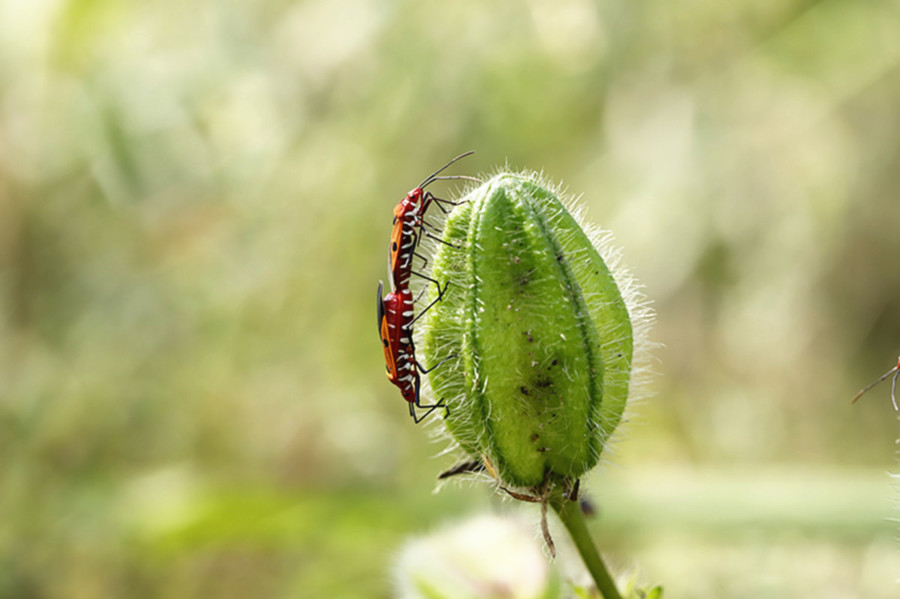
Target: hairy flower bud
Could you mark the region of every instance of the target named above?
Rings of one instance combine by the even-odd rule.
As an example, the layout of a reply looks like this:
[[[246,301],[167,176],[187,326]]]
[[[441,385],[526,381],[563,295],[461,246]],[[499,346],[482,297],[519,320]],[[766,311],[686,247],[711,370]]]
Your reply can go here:
[[[632,320],[617,281],[589,236],[550,188],[535,174],[502,173],[470,192],[448,218],[433,262],[432,277],[448,284],[442,298],[428,311],[423,344],[425,364],[443,363],[428,375],[433,393],[449,405],[446,427],[466,452],[490,461],[504,484],[535,488],[552,476],[575,480],[596,464],[606,441],[620,421],[629,391],[634,346]]]

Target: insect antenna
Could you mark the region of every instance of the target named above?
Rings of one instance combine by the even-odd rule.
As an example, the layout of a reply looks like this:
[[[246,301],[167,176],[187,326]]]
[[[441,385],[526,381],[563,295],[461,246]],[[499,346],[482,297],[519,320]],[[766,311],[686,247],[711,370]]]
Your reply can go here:
[[[900,358],[898,358],[898,365],[893,368],[884,374],[874,382],[865,387],[856,394],[851,401],[851,403],[855,403],[861,396],[893,374],[891,389],[891,397],[893,406],[896,411],[900,411],[896,399],[896,385],[898,376],[900,376]]]
[[[423,188],[435,180],[441,179],[456,178],[462,179],[464,178],[478,180],[470,177],[458,176],[446,176],[438,177],[437,175],[443,171],[455,162],[474,153],[476,151],[472,150],[455,157],[433,173],[420,183],[418,187],[419,189]]]

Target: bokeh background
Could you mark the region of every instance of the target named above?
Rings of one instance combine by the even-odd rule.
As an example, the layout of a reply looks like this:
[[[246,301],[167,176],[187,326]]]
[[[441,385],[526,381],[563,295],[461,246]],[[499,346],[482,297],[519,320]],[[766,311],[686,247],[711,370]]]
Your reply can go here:
[[[852,394],[895,364],[900,337],[900,3],[890,0],[424,1],[382,0],[224,1],[0,0],[0,598],[189,597],[390,597],[391,563],[406,537],[482,510],[534,511],[533,506],[497,505],[484,485],[453,485],[433,495],[435,474],[454,462],[407,417],[406,405],[385,379],[375,324],[374,288],[384,277],[392,206],[427,174],[461,151],[476,149],[454,172],[477,175],[503,165],[540,170],[582,196],[593,221],[611,230],[657,311],[655,378],[602,467],[585,484],[600,511],[591,524],[613,567],[662,583],[673,597],[896,597],[899,572],[891,480],[898,427],[887,383],[851,407]]]

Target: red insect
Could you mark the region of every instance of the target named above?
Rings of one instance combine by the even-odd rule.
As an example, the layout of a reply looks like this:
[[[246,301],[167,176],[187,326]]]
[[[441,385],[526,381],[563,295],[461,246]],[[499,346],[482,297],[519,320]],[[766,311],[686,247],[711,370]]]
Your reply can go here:
[[[898,405],[896,399],[896,385],[898,376],[900,376],[900,358],[898,358],[898,365],[887,372],[878,379],[861,390],[857,394],[851,401],[851,403],[855,403],[862,395],[892,374],[894,375],[892,380],[891,393],[891,397],[894,409],[898,411]]]
[[[431,369],[422,368],[416,360],[413,338],[412,324],[418,317],[414,315],[414,302],[412,294],[408,287],[393,291],[383,297],[383,282],[378,286],[377,309],[380,335],[385,356],[387,376],[391,382],[399,388],[403,397],[408,403],[411,416],[417,424],[437,408],[447,408],[442,401],[432,405],[421,405],[420,400],[420,373],[428,373]],[[428,410],[421,416],[417,415],[416,408]],[[419,316],[440,299],[439,295]]]
[[[424,220],[425,213],[432,204],[436,205],[445,213],[449,212],[443,205],[456,206],[457,203],[438,198],[429,192],[424,191],[425,187],[436,180],[463,179],[482,183],[479,179],[466,176],[437,176],[455,162],[475,152],[470,151],[457,156],[430,175],[406,195],[395,207],[390,249],[390,266],[394,287],[399,289],[408,285],[411,274],[415,274],[437,284],[434,280],[412,270],[412,260],[414,255],[423,260],[424,265],[428,260],[415,252],[423,234],[442,243],[447,243],[431,232],[435,228]]]
[[[473,153],[469,151],[456,157],[430,175],[395,206],[390,251],[390,267],[393,289],[387,296],[383,296],[383,283],[379,284],[377,302],[379,330],[385,356],[387,374],[390,381],[400,389],[402,395],[409,405],[410,414],[417,424],[435,409],[447,407],[442,401],[432,405],[422,405],[420,395],[421,373],[426,373],[440,364],[435,365],[430,369],[423,368],[416,360],[413,338],[413,323],[442,298],[446,285],[442,288],[439,282],[428,276],[412,270],[413,256],[417,256],[427,265],[427,259],[416,252],[421,236],[425,235],[447,244],[430,231],[435,228],[424,220],[425,213],[432,204],[437,204],[444,213],[448,211],[442,204],[453,206],[458,204],[434,196],[423,189],[435,180],[448,179],[466,179],[480,182],[480,180],[463,176],[438,176],[441,172],[458,160]],[[409,284],[410,278],[414,274],[438,286],[438,296],[417,317],[414,312],[414,300]],[[426,413],[419,418],[415,408],[427,409]]]

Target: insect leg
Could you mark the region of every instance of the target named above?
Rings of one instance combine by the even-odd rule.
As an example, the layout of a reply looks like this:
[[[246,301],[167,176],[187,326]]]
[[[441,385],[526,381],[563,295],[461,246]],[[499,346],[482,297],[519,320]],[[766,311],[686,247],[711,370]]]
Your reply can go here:
[[[410,326],[430,309],[435,304],[442,299],[442,297],[447,288],[449,281],[444,284],[443,290],[437,282],[432,279],[422,276],[429,280],[438,284],[438,291],[439,289],[438,297],[436,298],[408,323],[406,326]]]

